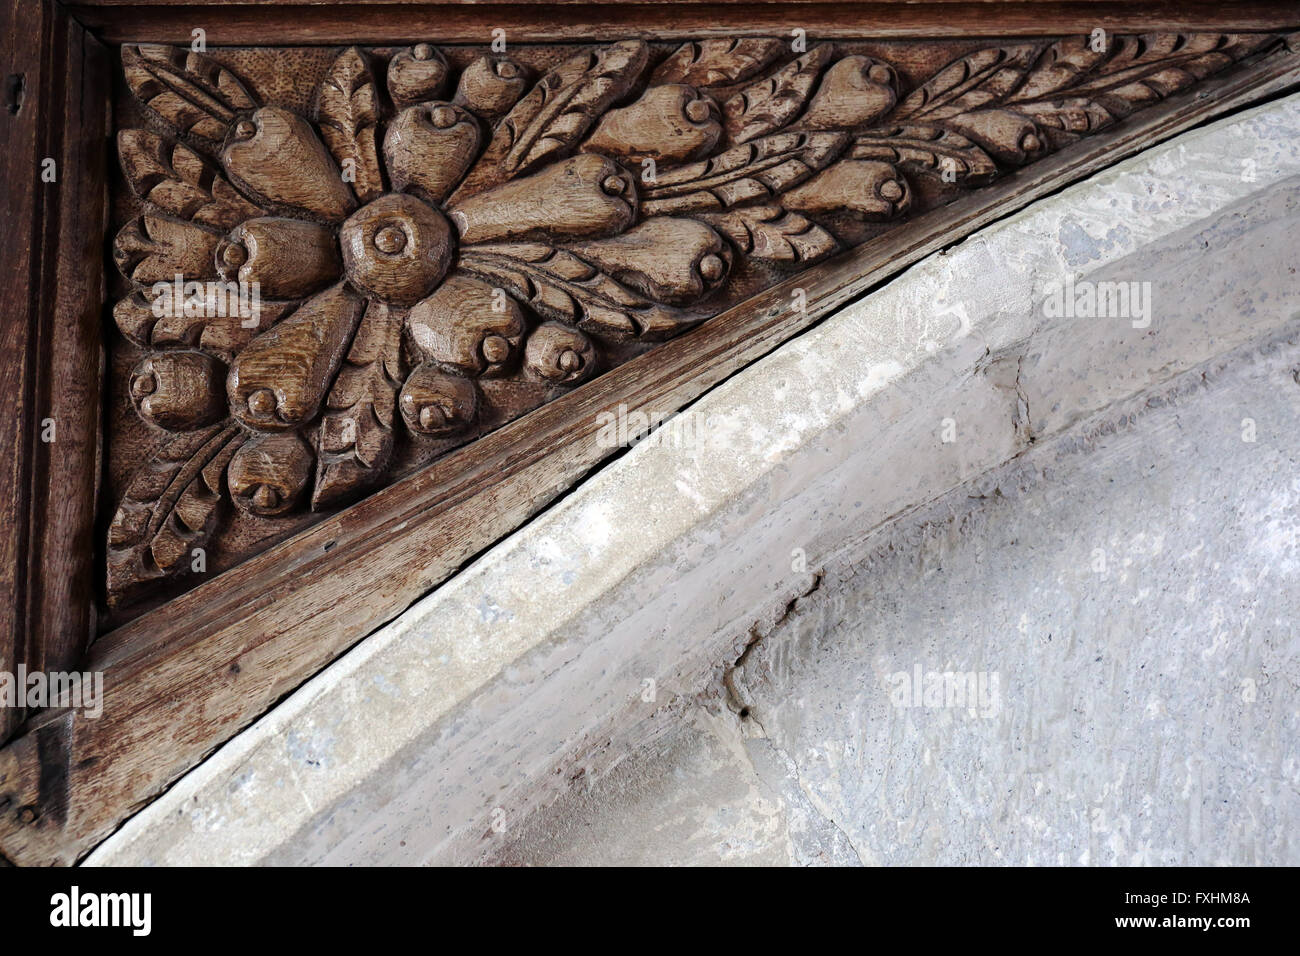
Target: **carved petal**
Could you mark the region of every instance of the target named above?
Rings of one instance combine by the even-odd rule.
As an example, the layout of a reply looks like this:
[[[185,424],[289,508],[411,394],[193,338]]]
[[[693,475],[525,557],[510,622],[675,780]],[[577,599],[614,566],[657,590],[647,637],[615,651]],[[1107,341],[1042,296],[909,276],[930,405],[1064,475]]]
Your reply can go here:
[[[710,98],[700,96],[692,87],[674,84],[649,88],[633,105],[606,113],[584,147],[589,150],[639,161],[649,158],[662,163],[684,162],[700,158],[716,145],[722,133],[718,108]]]
[[[220,145],[230,123],[239,112],[255,109],[257,104],[231,72],[203,54],[160,45],[123,45],[122,52],[123,73],[131,90],[147,107],[173,126],[180,134],[188,134],[213,147]]]
[[[776,38],[742,38],[738,39],[715,39],[684,43],[653,71],[651,84],[682,83],[702,88],[738,83],[751,78],[781,55],[785,48],[784,42]]]
[[[363,301],[340,285],[321,293],[304,303],[294,314],[255,338],[235,359],[226,384],[231,410],[238,420],[252,429],[278,431],[304,424],[315,416],[354,334],[363,310]]]
[[[314,510],[338,504],[356,496],[384,476],[394,447],[393,418],[397,392],[402,385],[401,350],[402,317],[383,303],[371,302],[367,308],[349,352],[328,396],[318,435],[320,457],[312,503]]]
[[[290,511],[301,496],[310,478],[313,456],[310,447],[296,431],[256,436],[243,444],[233,457],[227,470],[227,482],[233,500],[242,511],[259,516],[274,516]]]
[[[547,167],[534,175],[509,182],[450,207],[449,213],[459,232],[464,245],[512,239],[549,236],[563,239],[614,234],[626,228],[635,220],[637,198],[633,176],[614,161],[587,153]]]
[[[696,300],[718,288],[727,277],[730,267],[730,250],[712,228],[695,220],[655,217],[614,238],[569,245],[569,249],[622,282],[660,302],[683,304]]]
[[[178,576],[190,568],[193,549],[205,546],[218,524],[222,497],[222,472],[245,436],[234,424],[226,423],[203,430],[171,436],[155,455],[134,474],[109,528],[106,560],[108,604],[115,608],[129,603],[158,578]]]
[[[271,202],[306,212],[312,217],[331,222],[341,221],[356,207],[355,200],[326,149],[303,117],[277,107],[265,107],[236,124],[222,154],[224,167],[233,180]]]
[[[833,55],[833,46],[822,43],[771,76],[748,87],[727,100],[723,108],[726,115],[726,129],[733,143],[742,143],[773,132],[786,125],[801,111],[816,80]]]
[[[221,236],[179,220],[147,214],[126,222],[115,238],[113,252],[115,262],[125,277],[143,285],[172,281],[178,273],[188,279],[212,279],[217,277],[214,255]]]
[[[570,252],[540,243],[524,243],[476,247],[463,252],[461,268],[505,289],[539,315],[577,326],[592,334],[606,338],[655,340],[666,338],[709,316],[707,312],[673,307],[654,302],[633,291]]]
[[[510,59],[483,56],[469,64],[462,72],[454,100],[455,104],[465,107],[488,122],[493,123],[508,112],[519,100],[527,86],[528,78],[524,68]]]
[[[477,154],[480,140],[479,126],[473,116],[460,107],[446,103],[430,102],[405,109],[389,123],[384,140],[384,152],[394,189],[413,193],[434,202],[441,202],[460,180]]]
[[[558,322],[545,322],[529,336],[525,352],[525,366],[528,373],[535,378],[557,385],[574,385],[588,378],[595,371],[597,359],[594,343],[582,331]]]
[[[402,106],[439,97],[444,91],[449,72],[445,58],[432,44],[420,43],[393,56],[388,65],[387,80],[390,94],[395,104]]]
[[[214,424],[226,416],[225,388],[226,366],[212,356],[200,351],[169,351],[145,357],[132,371],[129,382],[129,392],[137,412],[144,421],[171,431],[182,431]]]
[[[698,217],[728,237],[741,252],[758,259],[809,264],[818,261],[835,252],[839,245],[836,239],[822,227],[802,216],[774,205],[744,207],[720,213],[701,213]]]
[[[245,199],[197,153],[184,145],[143,130],[127,129],[118,133],[118,148],[121,165],[128,182],[136,195],[170,215],[201,225],[227,230],[243,220],[262,214],[262,210]]]
[[[843,211],[851,211],[871,220],[888,220],[904,213],[911,206],[912,194],[905,179],[891,166],[885,163],[861,160],[844,160],[827,169],[811,180],[784,194],[781,201],[790,208],[813,213],[827,214]]]
[[[411,309],[407,319],[407,329],[412,344],[422,360],[463,375],[493,377],[505,374],[512,369],[520,353],[526,325],[518,305],[499,290],[480,281],[454,273],[433,293]]]
[[[872,124],[892,109],[896,101],[897,77],[891,66],[867,56],[850,56],[837,61],[827,70],[813,99],[798,124],[799,128],[819,130],[852,129]]]
[[[352,47],[340,54],[322,82],[317,94],[316,113],[320,132],[341,169],[346,170],[351,166],[353,188],[358,198],[365,203],[383,193],[384,185],[378,156],[377,127],[380,117],[379,95],[369,63],[358,47]]]
[[[537,168],[541,164],[564,155],[576,146],[597,116],[628,93],[646,65],[649,50],[643,41],[624,41],[581,53],[568,59],[547,73],[498,125],[490,145],[453,198],[457,200]]]
[[[413,433],[437,438],[448,437],[466,430],[476,418],[478,409],[478,388],[472,380],[444,372],[432,364],[424,364],[413,370],[401,390],[399,402],[403,419]]]
[[[660,171],[654,183],[646,187],[641,212],[646,216],[725,208],[754,199],[768,199],[806,179],[833,161],[849,141],[848,134],[836,132],[792,132],[772,135],[731,149],[711,159]]]
[[[259,294],[274,299],[290,299],[304,297],[338,280],[343,270],[337,239],[332,231],[323,225],[290,219],[269,217],[252,219],[235,228],[220,244],[216,252],[217,267],[223,280],[259,283]]]

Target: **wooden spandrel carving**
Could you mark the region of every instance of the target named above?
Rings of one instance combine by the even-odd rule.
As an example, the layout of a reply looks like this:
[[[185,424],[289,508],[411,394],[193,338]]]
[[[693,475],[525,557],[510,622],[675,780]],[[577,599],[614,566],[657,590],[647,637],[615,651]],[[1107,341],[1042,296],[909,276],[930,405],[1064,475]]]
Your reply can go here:
[[[761,37],[668,45],[518,46],[506,54],[466,47],[191,50],[140,45],[122,47],[117,143],[121,171],[112,254],[123,279],[110,314],[119,332],[111,369],[105,566],[106,600],[117,621],[294,533],[314,520],[488,432],[806,267],[1126,117],[1271,44],[1269,35],[1156,35],[1025,42],[835,42],[795,47],[787,40]]]

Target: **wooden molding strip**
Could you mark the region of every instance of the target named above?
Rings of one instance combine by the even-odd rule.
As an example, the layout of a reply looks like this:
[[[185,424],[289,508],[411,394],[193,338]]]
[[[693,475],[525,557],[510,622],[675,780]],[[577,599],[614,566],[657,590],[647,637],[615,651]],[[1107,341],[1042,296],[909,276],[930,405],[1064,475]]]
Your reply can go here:
[[[108,62],[106,50],[54,5],[18,0],[0,10],[0,34],[8,101],[3,113],[5,147],[0,157],[0,182],[4,182],[5,223],[10,224],[8,280],[0,290],[6,349],[0,364],[0,391],[8,402],[0,442],[0,459],[7,463],[0,484],[0,672],[67,669],[78,665],[94,633],[93,525],[100,466],[98,443],[103,362],[100,332],[104,291],[101,238],[107,221],[105,189]],[[0,709],[0,741],[5,739],[22,716],[21,707]]]
[[[520,525],[617,449],[600,446],[598,415],[625,406],[628,412],[667,413],[681,408],[743,366],[922,257],[1053,190],[1201,122],[1295,87],[1300,81],[1300,56],[1284,45],[1248,64],[1216,77],[850,251],[801,273],[471,444],[111,633],[94,645],[86,669],[104,671],[106,706],[98,720],[64,710],[44,713],[0,753],[0,852],[20,864],[72,863],[142,804],[370,630],[395,615],[494,541]],[[802,289],[806,308],[794,309],[794,289]]]
[[[319,3],[299,0],[288,17],[280,4],[211,2],[175,4],[151,0],[112,0],[69,5],[74,16],[106,43],[148,41],[189,44],[194,28],[205,29],[209,45],[279,45],[351,42],[370,44],[416,42],[433,39],[440,43],[482,43],[494,26],[505,29],[511,42],[572,42],[577,35],[587,42],[627,39],[699,39],[764,34],[786,36],[797,26],[816,39],[927,37],[940,36],[990,37],[1086,34],[1099,26],[1111,33],[1252,31],[1294,28],[1300,21],[1295,4],[1276,0],[1243,0],[1229,4],[1200,0],[1172,3],[1091,2],[1087,0],[997,3],[948,0],[841,2],[802,0],[796,3],[692,2],[433,3],[397,2]]]

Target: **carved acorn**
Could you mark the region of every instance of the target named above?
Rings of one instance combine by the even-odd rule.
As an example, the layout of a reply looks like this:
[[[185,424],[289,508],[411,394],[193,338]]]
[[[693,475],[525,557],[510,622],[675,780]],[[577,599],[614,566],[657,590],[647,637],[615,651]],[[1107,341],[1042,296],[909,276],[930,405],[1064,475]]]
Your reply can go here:
[[[525,367],[531,375],[554,384],[572,385],[583,381],[594,372],[596,363],[596,352],[592,341],[578,329],[553,321],[542,324],[529,336],[525,351]]]
[[[478,389],[471,380],[444,372],[431,364],[423,364],[412,371],[403,386],[399,398],[399,408],[408,428],[415,433],[431,437],[448,437],[466,430],[476,418],[478,409]]]
[[[188,430],[212,424],[226,415],[224,384],[227,372],[224,364],[207,353],[187,350],[156,353],[145,358],[132,371],[129,381],[130,397],[140,417],[147,422],[172,431]]]
[[[436,98],[444,91],[448,75],[448,64],[439,50],[430,43],[420,43],[393,56],[388,66],[388,88],[394,103],[400,106]]]
[[[509,59],[483,56],[474,61],[462,72],[454,100],[455,104],[466,108],[490,123],[494,122],[510,110],[521,97],[528,85],[528,77],[523,67]]]
[[[301,497],[311,475],[313,457],[310,447],[295,431],[260,436],[243,444],[232,458],[227,470],[227,482],[233,500],[243,511],[260,516],[275,516],[289,511]]]
[[[521,349],[526,325],[518,305],[501,289],[493,288],[478,280],[454,274],[431,295],[412,308],[407,319],[407,330],[412,344],[423,360],[466,376],[496,377],[505,374],[513,367]]]

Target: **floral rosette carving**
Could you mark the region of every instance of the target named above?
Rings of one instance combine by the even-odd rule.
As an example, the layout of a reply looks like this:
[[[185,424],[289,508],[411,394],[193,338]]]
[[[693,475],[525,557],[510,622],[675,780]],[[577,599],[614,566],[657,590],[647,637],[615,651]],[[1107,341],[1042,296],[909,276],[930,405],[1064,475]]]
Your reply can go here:
[[[114,259],[134,290],[112,310],[121,334],[144,351],[128,385],[138,415],[161,432],[158,450],[133,476],[107,533],[109,604],[127,605],[158,580],[180,576],[221,525],[226,504],[262,518],[341,506],[385,482],[398,440],[469,440],[493,380],[544,385],[539,404],[610,365],[610,344],[665,340],[709,317],[739,258],[806,266],[838,251],[834,216],[889,222],[913,209],[915,176],[976,187],[1184,87],[1268,42],[1262,36],[1160,35],[1115,39],[1100,52],[1083,39],[989,47],[962,57],[908,91],[890,63],[823,44],[796,54],[775,38],[686,43],[655,65],[645,42],[627,41],[582,50],[536,79],[509,57],[482,56],[455,75],[435,46],[420,43],[381,60],[357,47],[340,52],[317,89],[310,117],[258,100],[234,72],[207,55],[161,46],[125,46],[121,61],[129,89],[172,135],[127,128],[117,136],[121,167],[143,210],[115,236]],[[158,284],[182,281],[257,284],[261,305],[254,317],[157,309]]]

